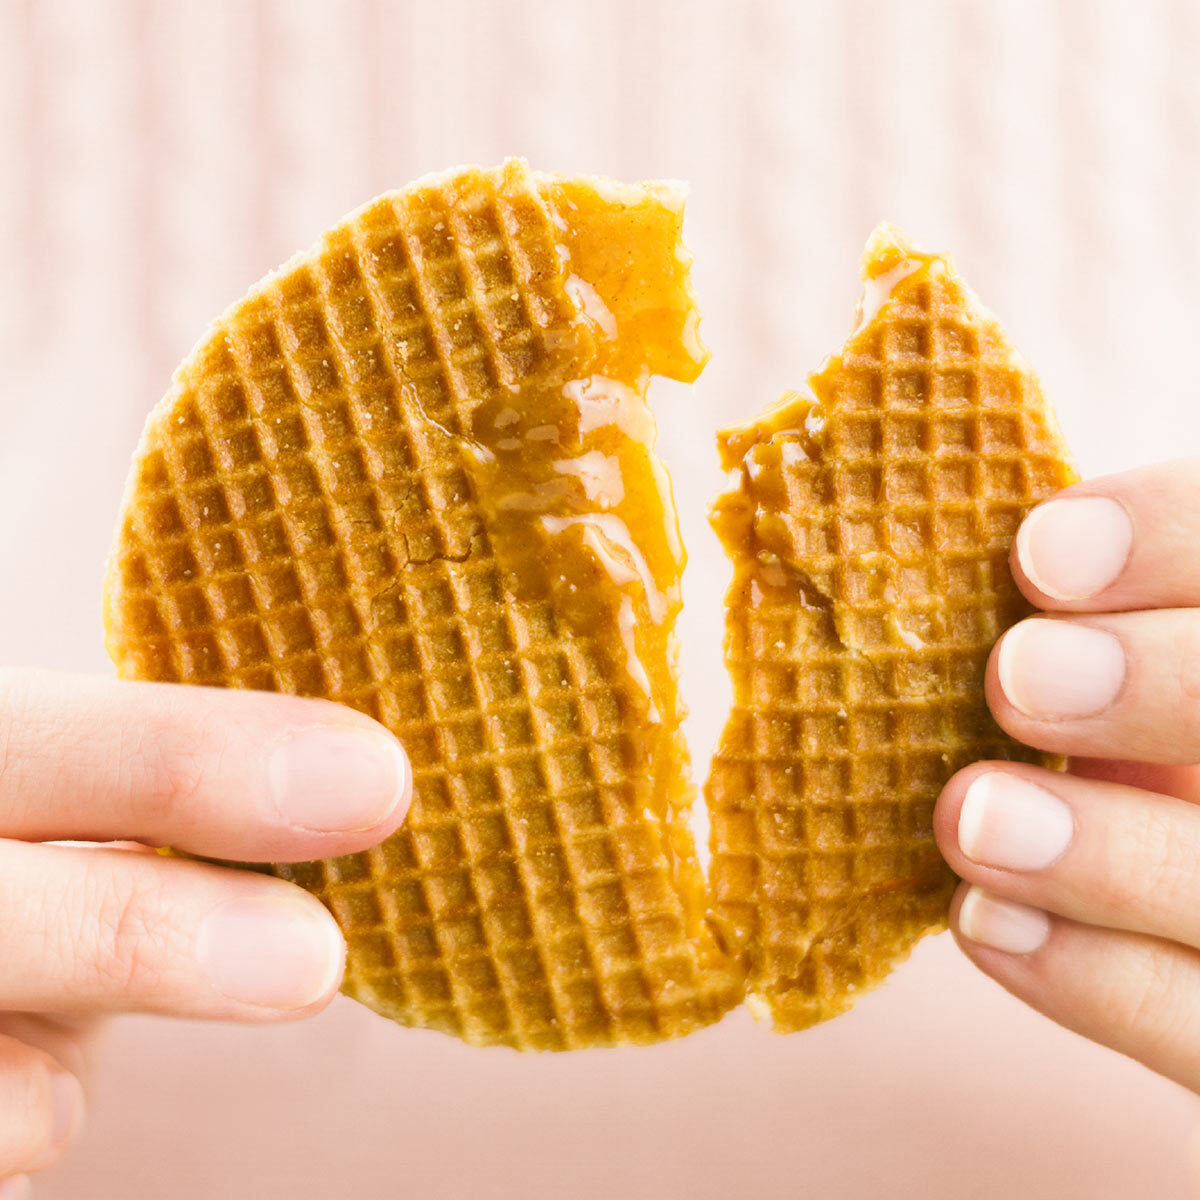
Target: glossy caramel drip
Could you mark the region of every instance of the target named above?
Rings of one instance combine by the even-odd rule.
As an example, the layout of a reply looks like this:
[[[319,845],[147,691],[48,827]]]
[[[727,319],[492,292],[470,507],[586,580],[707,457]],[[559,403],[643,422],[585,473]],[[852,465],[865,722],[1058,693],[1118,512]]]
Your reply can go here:
[[[662,254],[662,245],[681,246],[682,198],[666,187],[654,190],[545,179],[540,184],[561,239],[556,248],[565,274],[564,290],[577,307],[575,351],[556,370],[513,382],[474,410],[468,435],[468,470],[500,557],[512,569],[514,585],[525,595],[553,593],[557,608],[580,632],[591,633],[612,623],[613,605],[629,614],[619,622],[628,632],[626,665],[645,697],[645,717],[655,723],[676,710],[673,681],[657,664],[680,607],[680,581],[685,561],[668,475],[653,450],[656,423],[645,399],[651,375],[660,374],[691,382],[707,360],[695,333],[697,317],[685,253]],[[587,586],[598,571],[606,577],[606,587]]]
[[[690,278],[691,257],[682,242],[683,194],[671,185],[636,186],[540,175],[539,187],[560,240],[555,247],[564,271],[564,292],[576,306],[573,348],[552,371],[521,378],[474,409],[465,447],[467,469],[496,554],[516,595],[529,600],[545,599],[575,632],[608,647],[612,668],[627,675],[632,714],[657,739],[652,776],[655,817],[666,822],[677,882],[700,911],[704,888],[687,822],[694,795],[680,723],[684,712],[678,693],[674,628],[681,605],[680,583],[686,560],[668,474],[654,450],[656,425],[646,397],[652,375],[694,381],[708,359],[697,332],[699,317]]]

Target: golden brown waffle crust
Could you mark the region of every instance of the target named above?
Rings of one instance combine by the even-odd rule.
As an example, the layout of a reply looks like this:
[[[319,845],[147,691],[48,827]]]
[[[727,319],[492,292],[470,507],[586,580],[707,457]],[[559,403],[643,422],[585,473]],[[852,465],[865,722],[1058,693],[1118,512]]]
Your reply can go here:
[[[345,991],[397,1021],[451,1033],[473,1043],[556,1049],[658,1041],[710,1024],[741,999],[740,975],[717,950],[703,922],[703,885],[686,822],[691,797],[673,658],[682,548],[643,393],[651,373],[693,380],[706,357],[697,339],[679,188],[540,175],[514,160],[491,172],[470,168],[434,176],[365,204],[228,308],[188,357],[142,433],[106,577],[107,646],[122,677],[275,690],[338,700],[382,720],[404,743],[414,767],[415,801],[404,828],[368,853],[271,869],[318,895],[340,921],[349,949]],[[561,476],[570,488],[527,520],[509,504],[515,477],[536,498]],[[591,468],[601,453],[621,463],[621,495],[594,492]],[[587,575],[589,607],[573,606],[549,565],[564,564],[563,581]],[[555,431],[549,444],[533,418],[545,409]],[[529,426],[530,442],[516,453],[505,445]]]
[[[734,684],[734,706],[714,760],[706,792],[712,819],[712,922],[720,942],[748,969],[751,1008],[781,1031],[803,1028],[846,1010],[863,991],[877,985],[926,933],[944,928],[955,880],[936,850],[931,819],[937,795],[954,770],[983,758],[1056,762],[1011,740],[991,720],[982,691],[988,651],[1003,630],[1030,611],[1007,569],[1008,549],[1025,511],[1077,477],[1035,375],[961,281],[946,256],[921,253],[897,230],[884,225],[870,238],[864,258],[864,294],[853,334],[800,391],[718,437],[723,463],[735,480],[714,510],[714,523],[734,562],[734,577],[727,599],[727,661]]]

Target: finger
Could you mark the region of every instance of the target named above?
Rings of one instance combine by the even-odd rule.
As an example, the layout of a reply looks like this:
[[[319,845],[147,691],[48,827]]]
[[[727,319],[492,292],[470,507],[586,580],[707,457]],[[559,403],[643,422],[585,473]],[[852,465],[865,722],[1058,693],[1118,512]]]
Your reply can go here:
[[[336,856],[380,842],[401,822],[411,794],[411,773],[399,744],[384,728],[362,714],[330,702],[256,692],[121,682],[40,672],[0,671],[0,835],[37,840],[64,838],[104,840],[126,838],[176,846],[198,854],[245,860],[301,860]]]
[[[76,1019],[34,1013],[6,1012],[0,1014],[0,1036],[11,1037],[46,1053],[78,1080],[87,1094],[91,1081],[90,1046],[102,1021],[96,1018]]]
[[[1107,758],[1071,758],[1068,767],[1069,772],[1077,777],[1120,783],[1146,791],[1176,797],[1194,804],[1200,804],[1200,767],[1193,765],[1168,765]]]
[[[1012,993],[1062,1025],[1132,1057],[1192,1089],[1200,1089],[1200,1007],[1194,1000],[1200,993],[1200,954],[1190,948],[1146,936],[1080,924],[996,897],[972,885],[961,886],[951,907],[951,927],[961,948],[973,962]]]
[[[1074,485],[1031,511],[1020,527],[1011,554],[1012,572],[1023,592],[1040,608],[1074,611],[1112,611],[1200,605],[1200,558],[1193,552],[1200,535],[1200,458],[1156,465]]]
[[[959,772],[946,785],[935,809],[934,827],[939,846],[952,869],[964,879],[1006,898],[1090,924],[1152,935],[1200,946],[1200,807],[1172,797],[1155,795],[1119,784],[1084,780],[1023,764],[980,763]]]
[[[324,1006],[340,983],[345,949],[335,921],[317,899],[291,884],[250,872],[121,851],[0,842],[0,1001],[1,1009],[77,1014],[131,1010],[234,1020],[275,1020],[307,1015]]]
[[[14,1038],[0,1036],[0,1178],[46,1167],[61,1154],[82,1123],[84,1112],[83,1094],[78,1082],[49,1055]]]
[[[1130,759],[1170,765],[1200,762],[1200,610],[1178,610],[1030,619],[1018,623],[1004,634],[990,656],[986,679],[987,702],[999,724],[1020,742],[1059,754]]]

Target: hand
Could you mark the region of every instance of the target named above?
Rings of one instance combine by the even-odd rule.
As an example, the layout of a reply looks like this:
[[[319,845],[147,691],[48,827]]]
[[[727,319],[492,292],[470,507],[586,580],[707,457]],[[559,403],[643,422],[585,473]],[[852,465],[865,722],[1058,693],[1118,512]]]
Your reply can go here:
[[[1071,756],[1070,775],[1008,763],[977,763],[954,776],[939,799],[934,823],[938,842],[951,867],[965,880],[953,903],[951,925],[966,955],[1014,994],[1069,1028],[1121,1051],[1200,1092],[1200,502],[1199,460],[1164,465],[1073,486],[1032,512],[1019,530],[1012,556],[1013,573],[1027,598],[1053,615],[1032,617],[1008,630],[991,654],[986,683],[988,702],[1001,727],[1028,745]]]
[[[263,694],[6,671],[0,675],[0,1175],[0,1196],[21,1195],[28,1184],[14,1176],[45,1166],[61,1153],[83,1118],[82,1052],[97,1013],[135,1011],[224,1020],[275,1021],[311,1015],[328,1003],[341,981],[345,950],[338,927],[319,901],[291,884],[258,874],[154,854],[145,845],[169,845],[201,855],[248,861],[306,860],[358,851],[384,839],[404,818],[411,794],[411,772],[396,739],[366,716],[329,702]],[[50,839],[137,839],[134,847],[53,844]]]

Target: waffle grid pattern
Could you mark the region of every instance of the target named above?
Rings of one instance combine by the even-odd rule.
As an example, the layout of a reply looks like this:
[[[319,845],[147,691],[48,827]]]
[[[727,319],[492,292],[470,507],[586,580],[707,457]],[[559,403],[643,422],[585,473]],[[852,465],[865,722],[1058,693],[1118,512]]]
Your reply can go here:
[[[782,511],[788,547],[820,593],[832,599],[842,642],[868,656],[896,662],[899,649],[937,649],[943,667],[991,642],[1026,609],[1006,567],[1008,548],[1026,510],[1063,483],[1062,454],[1049,435],[1028,372],[986,325],[973,325],[963,313],[959,287],[934,271],[892,302],[888,319],[853,342],[834,386],[828,423],[829,469],[792,455],[780,466],[787,497]],[[911,691],[914,681],[902,680],[898,690]]]
[[[801,1028],[848,1008],[856,992],[877,982],[923,932],[942,925],[953,881],[932,840],[931,809],[951,773],[981,757],[1052,761],[1012,741],[994,724],[983,703],[983,674],[990,648],[1002,630],[1029,611],[1007,571],[1007,548],[1024,512],[1074,478],[1035,379],[1010,350],[995,323],[976,314],[957,279],[936,261],[909,281],[814,382],[815,401],[798,403],[745,454],[742,489],[723,498],[721,509],[743,512],[753,525],[749,546],[732,543],[736,566],[728,616],[727,656],[736,702],[716,757],[708,791],[713,825],[715,922],[725,941],[751,961],[751,990],[763,998],[779,1029]]]
[[[491,548],[462,458],[474,407],[525,380],[569,379],[587,363],[591,335],[567,295],[550,213],[528,172],[512,164],[498,174],[466,173],[442,184],[381,198],[328,235],[317,253],[284,269],[218,322],[153,420],[140,458],[111,582],[109,613],[118,665],[129,676],[325,695],[369,712],[398,734],[414,765],[416,800],[404,829],[367,854],[273,869],[320,896],[345,930],[350,951],[346,989],[387,1016],[487,1043],[550,1048],[673,1037],[716,1018],[737,996],[718,996],[692,940],[659,823],[646,815],[654,732],[640,727],[603,644],[565,628],[548,603],[514,598]]]

